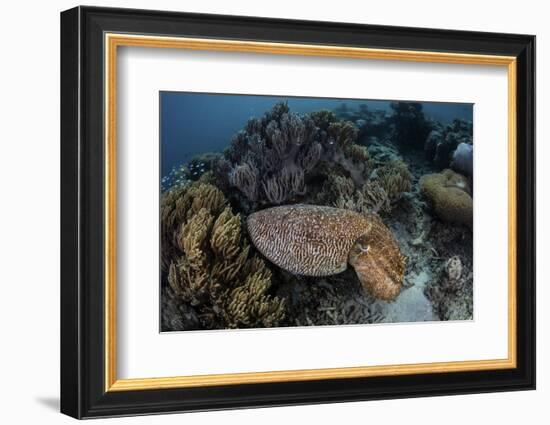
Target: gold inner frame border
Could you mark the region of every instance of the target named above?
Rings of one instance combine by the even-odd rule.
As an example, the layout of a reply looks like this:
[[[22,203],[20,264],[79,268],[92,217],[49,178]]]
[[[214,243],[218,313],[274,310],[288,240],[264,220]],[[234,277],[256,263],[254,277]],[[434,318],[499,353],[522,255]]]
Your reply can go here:
[[[516,319],[517,251],[517,208],[516,178],[517,168],[516,95],[517,77],[515,56],[505,56],[353,47],[212,39],[171,37],[106,33],[104,37],[105,57],[104,69],[105,75],[104,95],[105,101],[104,129],[105,165],[105,185],[104,189],[105,213],[105,271],[104,275],[105,303],[104,331],[105,345],[105,364],[104,375],[105,391],[128,391],[230,385],[368,377],[492,370],[515,368],[517,364],[516,341],[517,323]],[[117,264],[116,220],[117,202],[116,190],[117,82],[117,53],[120,46],[132,47],[163,48],[269,54],[315,56],[397,61],[502,66],[507,68],[508,78],[508,331],[508,355],[507,359],[481,360],[334,368],[201,375],[121,379],[117,378],[116,268]]]

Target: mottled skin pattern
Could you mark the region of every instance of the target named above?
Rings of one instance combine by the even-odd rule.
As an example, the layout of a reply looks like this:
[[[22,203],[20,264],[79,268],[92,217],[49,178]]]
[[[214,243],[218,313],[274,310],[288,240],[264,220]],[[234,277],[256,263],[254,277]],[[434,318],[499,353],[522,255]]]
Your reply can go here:
[[[357,239],[350,252],[348,261],[354,268],[364,288],[375,297],[384,300],[393,300],[399,295],[406,265],[406,257],[400,251],[393,235],[377,216],[372,216],[373,221],[370,232],[361,236]]]
[[[400,292],[405,266],[405,258],[400,252],[393,235],[376,215],[363,215],[352,211],[323,206],[303,205],[298,204],[271,208],[251,214],[248,218],[247,223],[250,236],[255,246],[265,257],[278,266],[295,274],[313,276],[325,276],[339,273],[345,270],[348,262],[353,266],[364,288],[377,298],[388,300],[394,299]]]

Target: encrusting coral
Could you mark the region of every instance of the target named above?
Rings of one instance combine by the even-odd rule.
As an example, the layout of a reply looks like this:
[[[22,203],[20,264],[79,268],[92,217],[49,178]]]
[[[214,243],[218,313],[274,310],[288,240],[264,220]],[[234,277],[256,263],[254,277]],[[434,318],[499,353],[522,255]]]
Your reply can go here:
[[[277,326],[285,317],[285,301],[269,294],[271,283],[271,273],[262,259],[250,254],[250,247],[242,233],[241,217],[232,212],[222,192],[213,185],[202,183],[194,183],[166,193],[161,201],[162,229],[162,262],[167,274],[168,287],[166,291],[172,303],[182,303],[194,308],[202,329]]]
[[[339,169],[352,179],[357,188],[362,186],[368,179],[371,168],[367,148],[355,144],[358,129],[351,123],[337,120],[333,113],[328,111],[321,111],[309,114],[297,114],[290,111],[286,103],[278,103],[262,117],[250,119],[243,130],[234,137],[222,160],[218,162],[217,173],[223,186],[236,187],[252,205],[278,205],[284,203],[297,201],[304,197],[309,190],[308,183],[322,175],[326,175],[326,166]]]
[[[419,182],[421,191],[431,204],[435,212],[440,219],[446,222],[463,224],[472,229],[473,223],[473,201],[469,184],[465,177],[451,170],[447,169],[439,173],[425,175],[421,177]]]

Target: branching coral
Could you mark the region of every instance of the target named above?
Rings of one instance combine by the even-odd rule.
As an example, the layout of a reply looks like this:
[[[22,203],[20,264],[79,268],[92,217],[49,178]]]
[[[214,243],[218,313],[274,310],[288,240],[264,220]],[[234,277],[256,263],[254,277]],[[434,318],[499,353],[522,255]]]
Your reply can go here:
[[[227,201],[222,192],[213,185],[200,183],[194,183],[183,186],[179,186],[168,191],[162,194],[161,199],[161,252],[162,266],[163,270],[167,270],[172,261],[183,253],[178,241],[178,235],[182,224],[187,222],[191,217],[202,209],[205,209],[213,215],[219,214],[227,205]]]
[[[435,212],[440,219],[447,222],[464,224],[471,229],[473,225],[473,201],[470,192],[470,188],[467,179],[451,170],[447,169],[440,173],[434,174],[423,175],[419,181],[421,190],[424,195],[432,205]]]
[[[261,325],[265,327],[272,327],[278,325],[285,313],[285,303],[277,298],[274,298],[266,294],[271,284],[271,274],[264,267],[263,270],[248,275],[243,285],[237,287],[231,291],[229,298],[230,300],[225,310],[225,319],[231,328],[253,327]]]
[[[237,187],[252,201],[256,201],[258,196],[258,171],[254,164],[247,162],[245,162],[234,167],[229,174],[229,181],[231,185]]]
[[[286,103],[278,103],[262,117],[249,120],[244,129],[233,138],[230,148],[224,154],[225,158],[218,163],[217,172],[222,184],[237,188],[251,204],[276,205],[300,200],[306,193],[309,183],[321,174],[319,170],[322,164],[339,169],[350,177],[357,187],[361,187],[367,180],[372,166],[367,149],[355,144],[357,137],[357,129],[352,123],[340,121],[330,111],[320,111],[310,114],[301,115],[291,112]]]
[[[344,176],[333,174],[329,175],[322,188],[322,196],[317,198],[320,203],[324,202],[336,207],[350,210],[362,213],[389,213],[392,209],[393,204],[401,198],[402,193],[407,192],[411,190],[411,185],[412,177],[405,163],[401,161],[393,161],[375,170],[376,179],[369,180],[357,189],[352,179]]]
[[[271,273],[263,261],[256,256],[250,254],[250,246],[241,232],[242,224],[240,216],[233,213],[221,191],[212,185],[200,183],[195,183],[176,191],[167,193],[162,199],[162,259],[167,268],[168,291],[172,305],[176,301],[189,305],[196,311],[202,328],[223,328],[275,326],[285,317],[285,301],[269,294],[271,283]]]
[[[460,144],[472,145],[473,129],[472,123],[464,120],[456,119],[450,124],[445,126],[439,126],[430,132],[429,136],[426,140],[424,148],[426,157],[431,161],[440,169],[448,168],[455,151]]]
[[[340,197],[350,198],[354,194],[356,189],[353,181],[351,178],[335,173],[330,173],[324,183],[320,192],[319,192],[316,202],[322,204],[330,204]]]
[[[343,193],[338,196],[334,202],[333,206],[358,212],[365,214],[372,213],[387,213],[391,211],[391,202],[385,190],[375,181],[367,181],[360,190],[355,191],[350,194]]]
[[[473,290],[472,288],[473,276],[471,264],[468,260],[465,264],[459,255],[454,255],[446,261],[440,272],[439,278],[425,288],[425,295],[431,300],[435,311],[441,320],[471,320],[473,315]]]
[[[402,161],[393,161],[377,169],[378,182],[387,194],[390,202],[394,202],[400,199],[402,193],[410,191],[412,186],[412,176],[406,164]]]

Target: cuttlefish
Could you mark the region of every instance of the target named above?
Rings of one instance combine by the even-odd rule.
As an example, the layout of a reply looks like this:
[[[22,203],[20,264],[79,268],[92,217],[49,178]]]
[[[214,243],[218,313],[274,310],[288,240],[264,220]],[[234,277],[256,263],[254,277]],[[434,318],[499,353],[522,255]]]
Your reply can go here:
[[[299,204],[271,208],[252,213],[247,220],[247,225],[250,236],[257,249],[270,261],[281,268],[298,275],[315,276],[326,276],[340,273],[347,269],[348,263],[353,267],[364,289],[374,297],[384,300],[394,300],[400,292],[406,264],[406,258],[400,251],[394,236],[376,214],[366,215],[343,209],[321,206]]]

